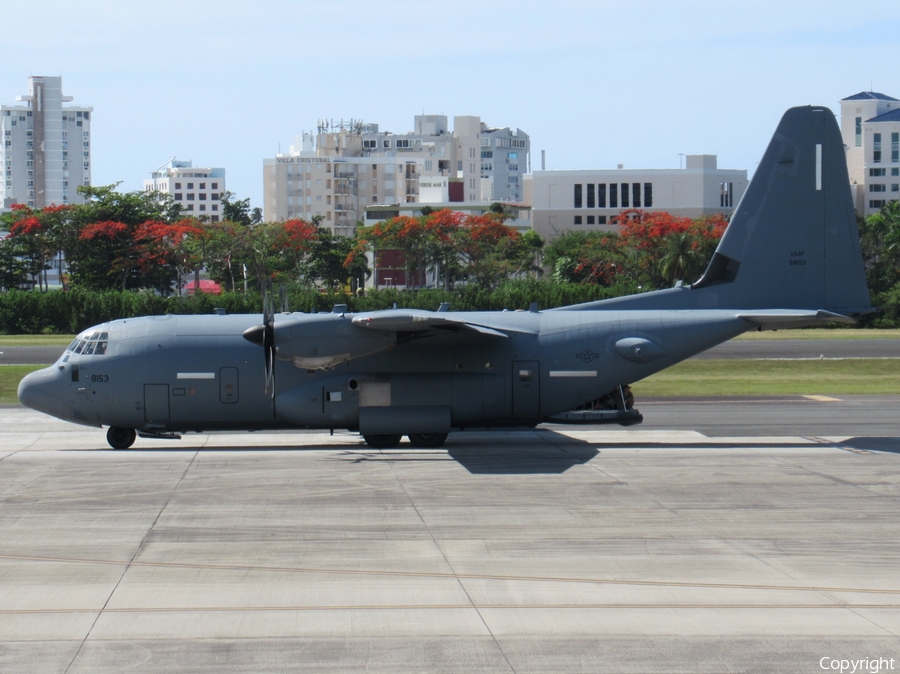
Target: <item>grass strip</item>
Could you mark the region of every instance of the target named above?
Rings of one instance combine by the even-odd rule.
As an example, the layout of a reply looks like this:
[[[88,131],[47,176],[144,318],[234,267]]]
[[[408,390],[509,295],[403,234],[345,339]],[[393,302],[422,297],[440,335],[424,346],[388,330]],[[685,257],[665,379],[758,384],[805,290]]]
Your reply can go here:
[[[735,339],[742,340],[856,340],[885,339],[900,339],[900,329],[868,329],[846,328],[827,329],[823,328],[812,328],[808,329],[799,329],[756,332],[744,333]]]
[[[0,348],[7,346],[66,346],[74,340],[75,335],[0,335]]]
[[[18,403],[18,399],[16,394],[19,383],[24,376],[35,370],[41,369],[46,366],[40,365],[2,365],[0,368],[0,404]]]
[[[900,394],[900,359],[790,360],[725,359],[719,360],[691,360],[683,362],[637,383],[632,387],[636,396],[691,396],[792,395],[839,395],[844,394],[893,395]]]

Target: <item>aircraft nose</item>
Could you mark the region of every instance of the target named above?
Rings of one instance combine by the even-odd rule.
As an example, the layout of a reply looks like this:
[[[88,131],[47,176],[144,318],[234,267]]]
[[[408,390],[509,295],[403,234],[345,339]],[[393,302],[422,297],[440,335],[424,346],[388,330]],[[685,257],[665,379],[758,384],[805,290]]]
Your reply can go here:
[[[21,403],[30,408],[63,419],[62,400],[63,387],[61,380],[62,373],[55,367],[49,367],[28,374],[21,380],[18,389],[18,398]]]

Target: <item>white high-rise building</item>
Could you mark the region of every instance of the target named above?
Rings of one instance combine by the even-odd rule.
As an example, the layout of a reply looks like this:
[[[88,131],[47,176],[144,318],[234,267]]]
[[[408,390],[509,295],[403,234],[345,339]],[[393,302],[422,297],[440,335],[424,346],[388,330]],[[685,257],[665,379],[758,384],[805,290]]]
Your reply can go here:
[[[191,161],[180,161],[173,158],[151,173],[151,178],[143,182],[145,192],[155,192],[171,196],[175,203],[181,206],[183,212],[189,216],[194,216],[216,222],[221,219],[221,197],[225,190],[225,168],[203,168],[193,167]]]
[[[3,173],[0,182],[0,207],[7,209],[14,204],[23,204],[35,208],[57,205],[83,203],[83,197],[76,192],[80,185],[90,185],[91,167],[91,142],[90,125],[93,108],[62,105],[74,99],[62,94],[61,77],[29,77],[29,93],[16,99],[24,105],[0,106],[0,133],[3,141],[0,147],[0,165]]]

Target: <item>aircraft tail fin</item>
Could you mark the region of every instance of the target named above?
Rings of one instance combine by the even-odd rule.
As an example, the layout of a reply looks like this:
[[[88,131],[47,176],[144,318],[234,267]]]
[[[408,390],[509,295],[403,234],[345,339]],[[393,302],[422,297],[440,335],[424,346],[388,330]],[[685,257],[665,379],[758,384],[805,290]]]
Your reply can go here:
[[[870,305],[842,139],[832,111],[821,106],[794,107],[785,113],[704,275],[693,285],[577,306],[586,309],[673,309],[708,308],[749,309],[780,308],[825,310],[842,315],[864,314]]]

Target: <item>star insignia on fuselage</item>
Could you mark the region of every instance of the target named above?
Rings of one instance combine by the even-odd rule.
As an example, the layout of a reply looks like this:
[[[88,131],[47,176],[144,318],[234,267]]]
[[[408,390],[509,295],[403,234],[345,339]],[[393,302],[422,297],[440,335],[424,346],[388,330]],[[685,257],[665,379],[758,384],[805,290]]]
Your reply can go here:
[[[574,355],[586,363],[588,363],[595,359],[600,357],[600,354],[594,352],[586,348],[585,350]]]

